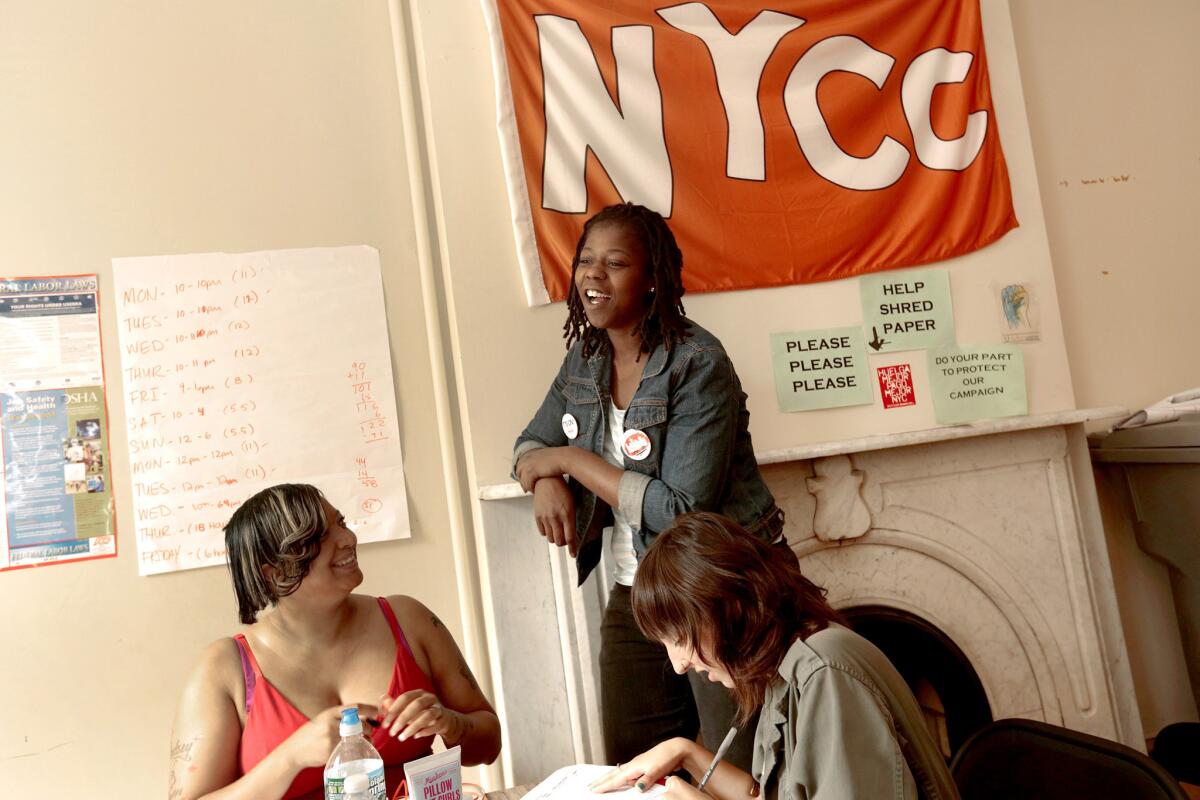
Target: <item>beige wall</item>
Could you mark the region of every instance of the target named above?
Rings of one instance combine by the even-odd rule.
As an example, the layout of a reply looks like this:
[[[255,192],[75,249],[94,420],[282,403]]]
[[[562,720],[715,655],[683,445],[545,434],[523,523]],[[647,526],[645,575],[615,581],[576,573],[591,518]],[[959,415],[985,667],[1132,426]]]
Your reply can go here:
[[[1200,287],[1200,108],[1195,101],[1200,73],[1200,5],[1192,0],[1156,0],[1150,3],[1073,0],[1012,0],[1012,14],[1073,382],[1080,406],[1121,405],[1137,409],[1175,392],[1200,385],[1200,357],[1195,330]],[[1131,521],[1132,510],[1120,474],[1111,467],[1098,473],[1098,490],[1144,730],[1151,738],[1166,724],[1197,718],[1187,677],[1165,568],[1137,548]]]
[[[1200,67],[1200,5],[1193,0],[1103,0],[1011,0],[1013,23],[1073,382],[1079,406],[1123,405],[1136,409],[1178,391],[1200,385],[1200,349],[1195,346],[1200,283],[1200,106],[1196,101]]]
[[[0,177],[0,276],[96,272],[100,273],[120,553],[119,558],[0,574],[5,656],[0,661],[0,781],[9,797],[20,787],[54,785],[54,793],[73,798],[151,798],[165,795],[169,726],[183,678],[204,643],[236,631],[235,606],[226,570],[215,568],[140,578],[131,528],[131,494],[110,263],[112,256],[355,244],[373,244],[381,253],[413,527],[412,540],[364,546],[365,592],[411,594],[427,602],[457,633],[459,616],[418,271],[387,3],[332,0],[172,3],[145,2],[4,2],[0,7]]]
[[[365,243],[381,250],[414,530],[412,541],[364,547],[368,592],[411,592],[457,627],[459,617],[432,383],[387,3],[328,0],[180,3],[131,0],[98,4],[4,0],[0,7],[0,177],[0,274],[8,276],[88,272],[101,273],[109,392],[120,391],[109,261],[112,256]],[[1042,205],[1062,314],[1062,329],[1078,406],[1140,405],[1200,381],[1191,309],[1199,296],[1200,110],[1193,101],[1199,68],[1200,7],[1191,0],[1158,0],[1154,3],[1012,0],[1013,29],[1039,187],[1016,186],[1026,231],[1040,227],[1027,211]],[[51,775],[67,797],[155,797],[163,791],[169,719],[182,677],[200,646],[236,627],[228,578],[219,568],[139,579],[131,534],[122,530],[119,559],[0,574],[8,655],[0,664],[0,779],[7,787]],[[494,125],[491,62],[478,0],[413,0],[415,54],[428,143],[437,260],[446,289],[447,330],[457,350],[455,389],[471,489],[505,478],[509,444],[560,360],[561,305],[528,310],[521,299]],[[131,499],[121,403],[112,401],[114,485],[121,519],[131,518]],[[692,312],[749,355],[756,344],[739,340],[736,315],[720,296],[696,300]],[[1130,181],[1084,185],[1081,180],[1129,174]],[[755,401],[757,418],[766,418],[770,397]],[[781,446],[764,428],[759,447]],[[1004,142],[1011,160],[1025,146]]]

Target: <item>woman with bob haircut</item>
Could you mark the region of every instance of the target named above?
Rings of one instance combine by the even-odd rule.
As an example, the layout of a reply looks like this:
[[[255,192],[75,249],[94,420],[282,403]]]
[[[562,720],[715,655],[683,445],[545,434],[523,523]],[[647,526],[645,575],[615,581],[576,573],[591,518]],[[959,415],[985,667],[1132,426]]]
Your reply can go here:
[[[944,760],[927,730],[914,697],[901,676],[877,647],[842,625],[839,616],[825,600],[825,592],[802,575],[795,561],[783,558],[732,520],[713,513],[682,514],[651,546],[639,568],[631,596],[636,621],[647,637],[664,643],[676,672],[695,671],[731,689],[738,701],[737,724],[744,724],[761,707],[754,743],[753,776],[722,761],[702,793],[677,777],[667,779],[668,795],[679,800],[743,800],[747,798],[806,800],[943,800],[959,798]],[[689,739],[677,738],[662,743],[617,768],[593,785],[595,792],[635,786],[642,789],[680,769],[699,779],[709,765],[713,754]]]
[[[281,484],[254,494],[233,513],[224,532],[243,633],[211,643],[203,652],[182,693],[172,733],[169,798],[264,799],[323,797],[323,767],[339,740],[339,714],[346,706],[358,706],[366,734],[383,757],[388,788],[399,786],[404,762],[429,754],[434,735],[447,746],[461,745],[463,764],[492,762],[501,748],[498,718],[476,683],[453,638],[434,614],[417,600],[406,596],[373,597],[352,593],[364,580],[356,555],[357,539],[342,516],[313,485]]]

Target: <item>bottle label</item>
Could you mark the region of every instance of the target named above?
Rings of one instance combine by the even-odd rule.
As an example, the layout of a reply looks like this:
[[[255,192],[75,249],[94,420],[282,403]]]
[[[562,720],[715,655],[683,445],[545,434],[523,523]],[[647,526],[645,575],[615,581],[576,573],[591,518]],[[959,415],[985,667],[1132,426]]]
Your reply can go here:
[[[388,800],[385,782],[385,773],[383,767],[379,766],[368,773],[369,785],[368,796],[373,800]],[[326,800],[341,800],[344,796],[344,777],[333,777],[326,775],[324,779]]]

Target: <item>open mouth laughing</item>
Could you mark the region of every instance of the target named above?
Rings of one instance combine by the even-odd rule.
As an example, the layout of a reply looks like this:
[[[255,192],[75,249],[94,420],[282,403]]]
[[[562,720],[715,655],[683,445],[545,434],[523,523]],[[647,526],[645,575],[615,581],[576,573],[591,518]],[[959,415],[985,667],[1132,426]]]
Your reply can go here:
[[[599,306],[612,300],[612,296],[593,288],[589,288],[584,291],[585,300],[588,305],[595,306]]]

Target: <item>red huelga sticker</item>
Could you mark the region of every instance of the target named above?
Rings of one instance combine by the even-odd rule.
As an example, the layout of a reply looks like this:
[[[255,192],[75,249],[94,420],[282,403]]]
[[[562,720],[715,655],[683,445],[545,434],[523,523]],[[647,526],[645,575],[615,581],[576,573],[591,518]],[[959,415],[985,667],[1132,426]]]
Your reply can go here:
[[[896,365],[876,368],[884,408],[888,409],[915,405],[915,395],[912,374],[911,365],[907,364]]]

